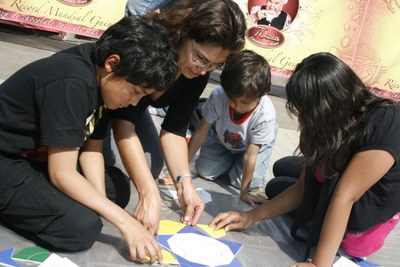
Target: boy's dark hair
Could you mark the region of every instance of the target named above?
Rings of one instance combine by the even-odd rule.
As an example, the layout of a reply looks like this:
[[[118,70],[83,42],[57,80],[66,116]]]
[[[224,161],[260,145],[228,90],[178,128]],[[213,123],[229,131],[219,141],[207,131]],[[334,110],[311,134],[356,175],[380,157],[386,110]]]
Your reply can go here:
[[[225,67],[220,77],[222,86],[229,99],[235,99],[242,96],[245,96],[251,99],[260,98],[271,90],[271,73],[269,64],[265,58],[255,52],[248,50],[244,50],[241,52],[230,55],[225,63]]]
[[[108,28],[94,45],[93,56],[95,63],[99,66],[104,66],[105,61],[110,55],[115,54],[120,56],[120,62],[112,67],[115,75],[123,77],[129,82],[135,85],[147,84],[149,88],[154,88],[158,91],[164,90],[171,86],[175,79],[178,68],[177,61],[178,55],[175,47],[171,44],[168,31],[161,25],[146,17],[132,16],[125,17],[115,24]]]
[[[188,37],[194,40],[198,43],[203,43],[212,44],[234,52],[240,51],[244,47],[245,39],[246,24],[244,15],[237,3],[231,0],[183,0],[177,2],[169,11],[151,14],[155,19],[167,27],[175,44],[179,46],[182,41]]]

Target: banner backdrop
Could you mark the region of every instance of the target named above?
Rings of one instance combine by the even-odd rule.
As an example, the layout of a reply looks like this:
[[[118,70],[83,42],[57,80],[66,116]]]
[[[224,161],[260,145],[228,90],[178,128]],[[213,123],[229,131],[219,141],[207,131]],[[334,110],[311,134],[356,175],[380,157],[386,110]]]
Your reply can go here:
[[[23,26],[37,28],[50,31],[71,33],[79,35],[97,38],[111,25],[115,23],[125,15],[125,7],[127,0],[0,0],[0,19],[21,24]]]
[[[254,50],[265,57],[273,68],[273,75],[288,78],[297,64],[304,58],[313,53],[324,51],[333,53],[350,65],[359,76],[373,92],[384,97],[400,100],[400,0],[390,0],[254,0],[244,1],[236,0],[246,15],[248,28],[246,48]]]
[[[326,51],[333,53],[350,65],[372,91],[379,95],[400,100],[400,0],[248,0],[235,0],[239,5],[246,16],[248,29],[246,48],[254,50],[265,57],[273,68],[273,75],[288,78],[297,64],[304,58],[315,52]],[[34,27],[57,32],[67,32],[96,38],[100,36],[104,30],[124,16],[124,11],[127,0],[0,0],[0,19],[18,23],[28,27]]]

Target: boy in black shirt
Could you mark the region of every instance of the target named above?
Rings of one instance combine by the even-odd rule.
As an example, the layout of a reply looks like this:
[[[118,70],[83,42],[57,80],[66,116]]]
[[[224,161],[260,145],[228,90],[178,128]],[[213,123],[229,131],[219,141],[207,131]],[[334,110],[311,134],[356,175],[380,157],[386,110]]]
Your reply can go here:
[[[85,44],[57,53],[50,57],[36,61],[22,68],[0,85],[0,220],[22,235],[49,249],[58,250],[77,251],[90,248],[100,232],[102,227],[101,216],[119,229],[127,244],[132,259],[144,261],[147,253],[151,262],[162,259],[160,250],[151,233],[144,228],[141,223],[121,208],[106,198],[102,148],[103,131],[99,130],[99,118],[106,116],[108,111],[137,104],[143,96],[168,88],[174,80],[177,70],[177,53],[170,43],[166,29],[150,19],[142,17],[126,17],[108,29],[95,44]]]

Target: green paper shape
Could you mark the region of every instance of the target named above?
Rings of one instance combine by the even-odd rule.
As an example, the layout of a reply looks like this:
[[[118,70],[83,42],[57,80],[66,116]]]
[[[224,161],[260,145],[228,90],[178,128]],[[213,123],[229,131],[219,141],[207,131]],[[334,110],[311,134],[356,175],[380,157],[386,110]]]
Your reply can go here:
[[[12,256],[13,259],[18,260],[31,262],[36,263],[41,263],[45,261],[50,255],[50,252],[42,247],[37,246],[35,247],[24,248],[17,253]]]

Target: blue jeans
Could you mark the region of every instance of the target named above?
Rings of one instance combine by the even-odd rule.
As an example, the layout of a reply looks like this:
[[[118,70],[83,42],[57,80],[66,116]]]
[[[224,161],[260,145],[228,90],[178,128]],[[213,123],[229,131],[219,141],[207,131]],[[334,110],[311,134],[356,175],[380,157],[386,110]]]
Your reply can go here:
[[[128,0],[126,6],[126,14],[127,16],[132,15],[144,15],[155,10],[160,8],[161,9],[166,8],[174,1],[172,0]]]
[[[214,180],[220,176],[228,173],[231,183],[231,185],[237,188],[240,188],[243,174],[243,160],[244,152],[235,154],[230,151],[220,142],[214,129],[211,127],[205,142],[201,147],[199,156],[195,164],[198,176],[208,180]],[[262,145],[257,156],[257,159],[252,180],[250,185],[250,189],[264,188],[267,181],[266,171],[268,167],[273,146],[274,146],[278,128],[276,125],[274,140],[268,144]]]

